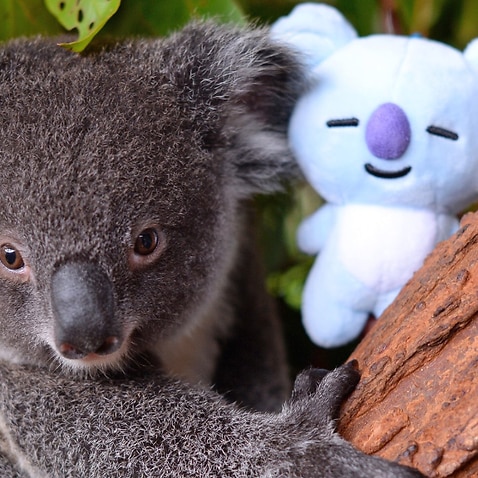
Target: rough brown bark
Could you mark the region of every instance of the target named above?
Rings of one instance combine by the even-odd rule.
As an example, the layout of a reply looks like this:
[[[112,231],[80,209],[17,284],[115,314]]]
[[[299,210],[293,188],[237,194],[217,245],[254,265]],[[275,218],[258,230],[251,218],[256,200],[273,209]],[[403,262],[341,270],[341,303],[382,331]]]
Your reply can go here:
[[[340,432],[363,451],[416,467],[429,477],[478,477],[478,214],[467,214],[462,221],[460,230],[452,237],[438,246],[369,333],[350,357],[358,360],[362,376],[359,386],[344,406],[340,423]]]

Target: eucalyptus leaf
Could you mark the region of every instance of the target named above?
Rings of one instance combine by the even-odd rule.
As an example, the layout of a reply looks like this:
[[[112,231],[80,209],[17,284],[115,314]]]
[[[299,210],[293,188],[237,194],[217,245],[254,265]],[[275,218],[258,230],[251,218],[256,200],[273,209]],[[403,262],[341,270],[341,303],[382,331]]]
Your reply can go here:
[[[116,12],[120,6],[121,0],[44,0],[48,9],[57,19],[66,30],[70,31],[74,29],[78,30],[78,40],[70,43],[62,43],[61,45],[78,52],[83,50]]]

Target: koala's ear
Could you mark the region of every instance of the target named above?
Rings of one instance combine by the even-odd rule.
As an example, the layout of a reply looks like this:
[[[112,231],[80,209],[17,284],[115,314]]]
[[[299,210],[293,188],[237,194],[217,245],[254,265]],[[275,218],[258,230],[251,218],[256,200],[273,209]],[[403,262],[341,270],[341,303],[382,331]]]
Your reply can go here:
[[[194,127],[203,139],[203,147],[211,151],[224,162],[225,170],[238,196],[247,196],[253,193],[272,191],[291,177],[298,176],[298,167],[289,150],[287,138],[288,123],[293,107],[305,88],[305,75],[299,57],[290,47],[271,39],[269,29],[243,27],[221,26],[208,22],[192,23],[169,40],[163,51],[171,63],[171,81],[181,92],[182,101],[188,102],[189,115],[194,118]]]
[[[278,190],[283,183],[299,176],[298,166],[289,148],[287,134],[290,116],[297,101],[306,88],[306,75],[297,55],[286,46],[270,38],[269,31],[253,31],[242,38],[239,44],[231,46],[230,70],[235,78],[231,85],[229,100],[224,106],[225,118],[223,132],[227,140],[227,146],[221,150],[233,170],[239,192],[243,195]]]
[[[304,59],[311,70],[334,52],[357,37],[357,32],[338,10],[325,4],[303,3],[295,7],[288,16],[279,18],[274,24],[271,29],[273,37],[283,40],[292,45],[304,54]]]

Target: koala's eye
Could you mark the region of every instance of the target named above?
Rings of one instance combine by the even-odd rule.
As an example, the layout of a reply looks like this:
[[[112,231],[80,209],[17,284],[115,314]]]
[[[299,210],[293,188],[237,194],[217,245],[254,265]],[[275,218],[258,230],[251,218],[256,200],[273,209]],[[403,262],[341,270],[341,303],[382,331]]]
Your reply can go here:
[[[455,141],[459,139],[459,138],[458,134],[452,131],[439,127],[431,125],[425,130],[430,134],[438,136]]]
[[[0,261],[7,269],[12,270],[18,270],[24,267],[24,262],[21,254],[16,248],[9,244],[3,244],[0,249]]]
[[[165,233],[159,225],[153,224],[148,227],[144,227],[138,235],[137,231],[134,236],[134,240],[131,244],[128,253],[128,263],[131,270],[140,271],[156,263],[161,256],[167,245],[167,238]]]
[[[157,231],[153,228],[147,228],[140,233],[137,237],[134,246],[134,252],[139,255],[144,256],[152,254],[155,250],[158,245],[159,239]]]

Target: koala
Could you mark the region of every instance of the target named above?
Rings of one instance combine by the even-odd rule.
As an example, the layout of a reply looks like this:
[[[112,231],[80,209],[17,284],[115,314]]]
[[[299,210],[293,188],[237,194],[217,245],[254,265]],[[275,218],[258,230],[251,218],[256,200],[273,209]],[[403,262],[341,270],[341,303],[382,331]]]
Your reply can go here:
[[[0,149],[5,152],[0,180],[4,193],[0,215],[0,285],[2,296],[0,358],[9,362],[47,366],[71,373],[89,375],[127,369],[137,363],[149,363],[171,375],[228,393],[231,399],[253,409],[278,410],[289,391],[285,356],[278,319],[266,295],[248,217],[247,199],[255,192],[272,191],[294,174],[296,166],[287,151],[283,131],[293,102],[302,86],[296,59],[255,32],[248,35],[204,26],[190,28],[168,40],[138,41],[79,56],[59,48],[53,40],[13,41],[0,54],[1,113],[4,127]]]
[[[259,256],[254,245],[249,198],[254,194],[275,191],[298,171],[287,147],[286,130],[291,111],[304,86],[300,61],[290,50],[270,39],[266,31],[197,22],[166,39],[134,40],[93,50],[81,56],[59,48],[52,39],[14,40],[0,48],[1,187],[0,210],[0,470],[5,477],[292,476],[352,477],[357,476],[419,477],[414,471],[360,453],[334,433],[339,404],[357,383],[358,373],[350,363],[327,375],[311,370],[300,376],[287,403],[282,405],[289,393],[288,372],[279,321],[263,284]]]

